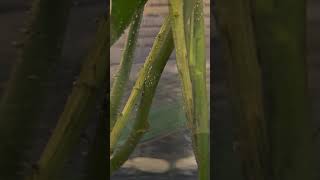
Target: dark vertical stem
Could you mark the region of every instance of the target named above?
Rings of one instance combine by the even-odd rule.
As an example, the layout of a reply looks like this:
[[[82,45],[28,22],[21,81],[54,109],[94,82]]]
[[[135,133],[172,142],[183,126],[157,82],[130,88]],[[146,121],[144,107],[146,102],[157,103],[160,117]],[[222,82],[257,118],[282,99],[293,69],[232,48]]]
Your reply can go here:
[[[254,5],[254,12],[256,37],[259,50],[259,57],[265,71],[264,78],[266,81],[265,85],[267,88],[266,96],[267,108],[267,118],[271,143],[272,161],[274,180],[311,180],[315,179],[314,155],[314,145],[312,141],[312,134],[313,130],[311,122],[307,80],[306,53],[306,25],[306,0],[284,0],[278,1],[252,0]]]
[[[240,128],[239,138],[240,140],[240,152],[245,180],[268,180],[268,143],[265,124],[263,106],[262,102],[263,98],[261,76],[261,71],[258,62],[256,51],[256,47],[252,24],[250,4],[249,0],[220,0],[216,2],[217,10],[217,15],[221,34],[223,42],[224,57],[228,62],[230,86],[232,97],[232,103],[234,111],[234,116],[233,116]]]
[[[60,58],[62,46],[71,4],[71,0],[35,0],[32,7],[30,21],[26,30],[20,57],[9,82],[8,86],[0,103],[0,164],[0,179],[17,179],[16,173],[20,170],[21,158],[25,155],[20,151],[25,151],[30,142],[30,136],[34,127],[37,123],[46,95],[47,88],[44,84],[48,81],[49,70],[57,61]]]
[[[105,180],[108,178],[108,172],[106,168],[108,165],[109,160],[108,157],[109,153],[108,152],[108,133],[107,120],[109,116],[109,104],[107,98],[108,97],[105,97],[101,106],[99,120],[97,124],[95,137],[93,142],[90,147],[87,162],[88,172],[86,178],[88,180],[98,179]]]
[[[90,113],[93,111],[96,104],[97,95],[104,89],[107,82],[107,74],[110,68],[108,60],[109,58],[109,26],[108,17],[102,18],[97,31],[95,42],[85,62],[84,63],[78,79],[75,84],[69,97],[65,105],[64,111],[61,114],[55,129],[52,134],[37,164],[38,168],[34,169],[31,175],[26,178],[29,180],[48,180],[55,179],[58,172],[62,169],[65,162],[76,145],[79,141],[81,133],[88,123]]]

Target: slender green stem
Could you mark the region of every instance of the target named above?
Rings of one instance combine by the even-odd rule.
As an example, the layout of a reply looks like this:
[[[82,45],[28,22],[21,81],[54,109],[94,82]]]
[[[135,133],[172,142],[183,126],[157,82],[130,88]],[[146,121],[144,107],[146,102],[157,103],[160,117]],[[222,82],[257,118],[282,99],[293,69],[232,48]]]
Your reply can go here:
[[[158,35],[157,36],[150,53],[146,61],[142,70],[140,70],[137,80],[125,107],[119,117],[114,127],[113,131],[117,130],[117,132],[111,133],[110,141],[113,142],[112,147],[110,144],[111,153],[116,146],[117,141],[115,138],[119,138],[120,134],[127,123],[130,113],[134,107],[135,102],[136,103],[138,96],[142,91],[143,86],[145,79],[151,78],[146,75],[148,69],[153,69],[156,62],[170,55],[173,49],[173,42],[172,31],[168,32],[171,28],[170,23],[172,17],[168,16],[165,20]],[[140,131],[136,132],[132,130],[127,141],[124,146],[120,148],[120,150],[116,151],[112,157],[110,166],[111,168],[111,172],[113,172],[117,169],[126,161],[133,150],[139,141],[144,132]],[[135,122],[135,129],[140,129],[143,127],[143,123]],[[186,12],[184,22],[190,17],[191,12]]]
[[[183,13],[184,1],[178,0],[170,0],[169,3],[169,12],[172,17],[171,21],[172,25],[172,29],[174,41],[176,52],[176,56],[177,68],[180,76],[182,87],[182,91],[184,102],[184,109],[186,113],[186,116],[188,120],[188,126],[191,131],[195,134],[194,120],[193,97],[192,83],[191,80],[189,65],[187,50],[186,37],[185,38],[186,32],[184,22],[187,20]],[[192,143],[196,159],[198,158],[197,152],[196,148],[197,142],[196,136],[192,135]]]
[[[124,90],[128,81],[131,70],[134,57],[134,52],[136,48],[136,44],[138,36],[139,28],[143,14],[143,8],[141,8],[141,9],[137,11],[137,14],[132,22],[128,35],[128,37],[125,49],[122,55],[122,58],[120,62],[120,66],[118,71],[114,77],[114,80],[113,85],[111,89],[110,106],[110,129],[112,129],[116,120],[118,113],[118,109],[119,109]]]
[[[143,88],[143,92],[135,121],[131,132],[124,145],[116,149],[110,160],[110,170],[111,174],[119,168],[129,157],[138,143],[142,136],[148,128],[148,117],[154,94],[161,75],[166,64],[173,50],[173,42],[170,24],[170,17],[167,17],[158,35],[162,39],[161,41],[157,38],[150,53],[150,57],[154,59],[149,69],[147,69],[147,74],[144,80],[142,90]],[[157,50],[153,48],[160,48]]]
[[[210,180],[210,149],[209,130],[210,132],[208,97],[206,83],[206,55],[205,51],[206,47],[205,40],[205,30],[203,10],[203,4],[202,0],[195,0],[195,4],[191,18],[190,43],[190,50],[189,57],[191,78],[193,87],[194,111],[194,121],[193,127],[195,128],[194,133],[195,139],[197,139],[196,149],[198,157],[197,158],[198,161],[199,177],[200,180]]]
[[[191,129],[193,129],[192,125],[193,117],[193,102],[192,85],[190,77],[190,72],[187,54],[187,50],[185,34],[183,8],[183,1],[179,0],[171,0],[169,1],[170,9],[170,13],[172,26],[172,30],[173,36],[176,52],[177,66],[182,84],[182,91],[184,99],[184,106],[187,116],[188,119],[190,123]]]
[[[79,140],[81,132],[88,122],[88,115],[95,109],[96,97],[100,90],[102,91],[104,85],[107,81],[107,74],[109,66],[109,62],[107,60],[109,56],[109,23],[106,16],[102,20],[97,33],[96,41],[85,63],[82,68],[79,78],[75,84],[71,94],[68,99],[65,108],[51,137],[42,154],[37,166],[34,170],[31,176],[27,177],[28,180],[49,180],[54,179],[58,171],[62,168],[65,161]]]
[[[129,121],[129,117],[137,101],[139,96],[142,92],[142,88],[144,84],[145,79],[147,78],[147,74],[148,70],[153,68],[154,61],[156,61],[156,57],[155,55],[159,54],[161,50],[161,46],[166,39],[166,29],[168,25],[169,21],[167,20],[168,18],[164,21],[164,24],[161,29],[157,37],[149,55],[143,67],[140,71],[136,82],[133,88],[125,106],[123,110],[120,114],[111,132],[110,137],[110,152],[112,152],[115,147],[124,127],[126,126],[128,121]]]

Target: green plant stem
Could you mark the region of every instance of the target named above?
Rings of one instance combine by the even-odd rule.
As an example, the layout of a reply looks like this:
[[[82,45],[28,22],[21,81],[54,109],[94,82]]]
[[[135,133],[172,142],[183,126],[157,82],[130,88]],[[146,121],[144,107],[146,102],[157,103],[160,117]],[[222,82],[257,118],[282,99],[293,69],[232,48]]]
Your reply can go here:
[[[133,89],[125,107],[116,124],[113,130],[118,129],[119,137],[121,132],[126,125],[128,120],[129,113],[132,112],[133,107],[137,100],[138,96],[141,92],[144,81],[147,76],[146,74],[146,70],[153,67],[152,64],[154,64],[158,56],[164,56],[170,55],[173,49],[164,51],[165,46],[173,46],[172,33],[167,34],[167,29],[170,24],[170,16],[164,22],[160,31],[155,41],[147,60],[139,74],[138,78]],[[124,146],[121,149],[121,151],[116,151],[111,160],[111,172],[113,172],[117,169],[126,161],[133,150],[139,141],[139,140],[143,134],[141,131],[136,133],[133,129],[130,136],[129,136],[131,140],[128,139]],[[117,140],[114,140],[113,148],[110,146],[112,153],[112,149],[115,148]],[[187,12],[185,17],[185,21],[189,17],[191,13]],[[136,126],[142,123],[135,122]],[[116,129],[117,123],[121,124]],[[113,138],[111,134],[110,140]],[[118,128],[121,127],[121,129]]]
[[[157,37],[149,55],[143,67],[140,71],[138,77],[138,78],[128,99],[125,106],[122,111],[119,115],[116,122],[110,135],[110,152],[112,153],[123,130],[129,120],[130,113],[131,113],[138,99],[138,98],[142,91],[143,82],[146,77],[146,71],[150,68],[152,68],[152,64],[155,59],[153,55],[159,53],[160,49],[162,48],[158,45],[162,43],[157,43],[158,40],[160,42],[165,41],[163,33],[164,33],[164,29],[165,23],[170,23],[165,20],[163,25]],[[185,23],[190,16],[192,12],[187,12],[184,17],[184,21]]]
[[[184,106],[191,129],[193,129],[192,120],[193,122],[193,102],[192,85],[190,77],[190,72],[187,54],[187,51],[184,26],[183,5],[183,1],[179,0],[170,0],[169,3],[172,28],[172,32],[176,51],[177,66],[182,84],[182,91],[184,99]]]
[[[194,111],[194,118],[193,127],[195,128],[194,133],[195,139],[197,139],[196,149],[198,157],[197,158],[198,162],[199,178],[201,180],[210,180],[210,136],[209,107],[207,90],[206,83],[206,55],[205,51],[206,47],[205,40],[205,30],[203,8],[203,4],[202,0],[195,0],[195,4],[191,18],[190,42],[189,61],[191,77],[193,87]]]
[[[131,24],[131,26],[128,34],[128,38],[125,49],[122,55],[122,58],[120,62],[120,66],[118,72],[115,74],[114,79],[113,85],[111,89],[110,106],[110,129],[112,129],[116,120],[118,114],[118,110],[120,106],[121,100],[124,93],[124,90],[129,79],[129,77],[131,70],[134,57],[134,52],[136,48],[136,44],[138,36],[139,30],[140,25],[143,14],[143,8],[139,10],[138,10],[136,15]]]
[[[167,17],[164,22],[148,57],[152,59],[150,67],[144,66],[145,70],[146,76],[141,76],[143,81],[142,91],[143,91],[142,95],[138,109],[137,116],[130,134],[123,146],[116,149],[110,160],[110,175],[114,172],[127,160],[134,149],[143,135],[148,129],[148,117],[153,98],[156,90],[157,85],[159,81],[164,68],[173,50],[173,42],[170,24],[170,17]]]
[[[195,156],[198,162],[197,142],[196,136],[194,136],[196,128],[194,126],[194,120],[193,97],[193,92],[191,79],[189,65],[187,50],[186,37],[185,38],[186,32],[184,23],[186,18],[183,13],[184,1],[178,0],[170,0],[169,3],[169,12],[172,18],[171,20],[172,26],[173,37],[175,46],[177,67],[181,81],[182,87],[182,92],[184,103],[184,108],[188,122],[188,128],[193,132],[192,139],[192,143]]]
[[[232,104],[234,112],[234,117],[240,130],[239,136],[240,150],[244,179],[251,180],[266,180],[273,179],[269,177],[270,171],[269,172],[270,165],[269,158],[270,158],[266,124],[264,116],[261,70],[257,58],[257,49],[253,30],[251,10],[249,0],[218,0],[217,7],[218,19],[223,46],[224,57],[228,63],[230,87],[232,98]]]
[[[142,92],[142,88],[144,84],[145,79],[147,78],[147,74],[148,70],[153,68],[154,61],[156,61],[156,57],[155,54],[159,54],[161,50],[161,46],[164,41],[166,41],[166,29],[163,28],[169,25],[163,25],[157,37],[149,55],[143,67],[140,71],[138,77],[129,97],[125,106],[123,110],[120,114],[111,132],[110,137],[110,152],[112,152],[116,146],[119,138],[123,129],[127,124],[128,120],[129,122],[129,117],[137,101],[139,96]],[[164,24],[169,23],[167,22],[169,21],[165,20]]]
[[[254,15],[256,36],[260,60],[265,70],[264,77],[266,81],[265,86],[268,87],[265,98],[268,105],[266,110],[271,144],[272,164],[274,180],[314,180],[316,172],[314,158],[315,152],[315,145],[312,140],[312,135],[314,131],[310,115],[310,100],[308,96],[308,84],[306,60],[306,0],[296,0],[292,1],[288,0],[276,1],[252,0],[254,5]]]
[[[43,152],[39,161],[31,176],[27,177],[28,180],[49,180],[54,179],[58,171],[62,168],[65,161],[72,151],[74,147],[79,140],[81,132],[88,122],[88,116],[95,108],[96,96],[99,91],[103,89],[104,85],[107,81],[107,74],[109,66],[109,63],[107,59],[109,59],[109,23],[106,16],[101,21],[100,27],[99,25],[95,43],[85,63],[82,68],[79,78],[75,84],[71,94],[68,99],[65,108],[51,137]]]
[[[60,58],[68,18],[72,1],[68,0],[34,0],[32,5],[31,14],[28,25],[25,30],[25,36],[20,48],[22,48],[15,68],[12,73],[6,89],[0,103],[0,179],[4,179],[9,180],[14,179],[18,179],[18,173],[21,169],[22,158],[26,159],[22,151],[27,151],[30,147],[31,136],[35,126],[39,120],[39,115],[45,102],[47,92],[47,88],[46,84],[49,78],[49,74]]]
[[[123,33],[124,31],[135,17],[134,16],[138,14],[136,13],[142,9],[143,9],[144,5],[146,4],[147,0],[129,0],[131,1],[125,0],[116,0],[112,1],[112,6],[110,18],[111,18],[110,27],[110,34],[111,38],[110,42],[110,46],[114,44],[119,38]]]

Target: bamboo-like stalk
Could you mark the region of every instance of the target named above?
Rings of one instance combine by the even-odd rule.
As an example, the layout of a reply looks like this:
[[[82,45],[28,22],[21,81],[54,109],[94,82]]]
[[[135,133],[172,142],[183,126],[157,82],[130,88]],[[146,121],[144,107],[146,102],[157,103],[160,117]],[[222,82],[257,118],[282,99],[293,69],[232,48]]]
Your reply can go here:
[[[159,33],[156,38],[155,42],[147,59],[143,67],[140,71],[138,75],[138,77],[129,97],[125,106],[123,110],[120,114],[118,119],[115,124],[113,130],[111,131],[110,138],[110,152],[112,152],[116,146],[118,140],[121,134],[123,129],[127,124],[129,120],[130,113],[131,113],[137,101],[139,96],[142,92],[142,88],[144,84],[145,79],[147,78],[147,74],[148,70],[153,68],[152,66],[156,60],[155,56],[153,55],[158,54],[159,54],[161,50],[161,46],[166,39],[166,33],[167,33],[165,28],[167,27],[168,20],[165,20],[163,25]]]
[[[194,127],[194,120],[193,97],[193,92],[191,79],[189,65],[187,50],[188,47],[186,43],[186,36],[185,38],[186,32],[184,23],[186,17],[184,17],[183,8],[185,2],[180,0],[170,0],[169,3],[169,12],[172,17],[171,24],[172,22],[172,28],[173,36],[176,52],[176,57],[177,67],[179,74],[182,86],[182,91],[184,103],[184,109],[186,113],[186,116],[188,120],[188,128],[193,132],[192,139],[192,143],[194,152],[197,162],[199,162],[198,154],[197,149],[197,137],[195,136],[196,132],[196,127]]]
[[[269,167],[269,155],[268,139],[266,131],[266,124],[264,116],[261,70],[258,63],[255,40],[251,15],[250,0],[219,0],[216,4],[220,31],[223,44],[224,57],[228,63],[230,84],[230,88],[232,95],[232,103],[234,111],[234,117],[240,128],[240,151],[245,179],[250,180],[266,180],[273,179],[268,176],[270,174]]]
[[[133,127],[124,145],[116,149],[110,160],[110,172],[111,174],[117,170],[129,157],[129,156],[133,151],[136,146],[143,135],[148,129],[148,117],[152,102],[156,89],[157,85],[159,81],[164,68],[173,50],[173,42],[170,23],[170,17],[167,17],[158,35],[162,37],[162,40],[157,39],[154,44],[149,56],[155,59],[152,62],[151,67],[147,70],[147,74],[145,80],[144,78],[143,92],[138,109],[137,116],[134,123]],[[159,48],[159,50],[155,50],[154,48]]]
[[[109,66],[109,51],[108,51],[110,39],[109,32],[109,24],[107,17],[103,17],[98,30],[96,40],[91,52],[90,52],[86,62],[83,66],[79,78],[75,84],[71,94],[68,99],[65,108],[51,137],[43,152],[39,161],[31,176],[27,177],[28,180],[49,180],[54,179],[58,170],[62,168],[65,161],[79,139],[82,131],[88,122],[88,116],[95,106],[96,95],[104,86],[103,84],[107,82],[107,74]]]
[[[202,0],[195,0],[193,11],[191,18],[190,33],[189,65],[190,67],[191,79],[193,88],[194,110],[194,118],[193,127],[195,128],[194,133],[195,138],[197,141],[196,147],[198,164],[199,178],[201,180],[210,180],[210,133],[209,110],[208,97],[206,83],[206,55],[205,51],[206,47],[205,40],[205,30],[203,8],[203,4]]]
[[[185,34],[183,8],[183,1],[179,0],[170,0],[169,3],[169,8],[170,16],[172,17],[171,21],[172,27],[172,31],[176,52],[177,66],[181,81],[182,85],[182,92],[184,99],[184,107],[189,123],[190,128],[193,130],[193,102],[192,85],[190,77],[189,62],[188,64],[187,50]]]
[[[117,72],[114,77],[114,81],[111,89],[110,96],[110,129],[112,129],[118,115],[118,111],[124,91],[125,88],[128,81],[132,66],[134,57],[134,52],[136,48],[136,44],[138,36],[139,29],[142,17],[143,17],[143,8],[141,8],[141,9],[137,11],[137,14],[133,20],[131,24],[131,26],[129,30],[128,37],[124,51],[120,62],[120,66]]]
[[[254,5],[254,15],[256,36],[260,60],[265,70],[264,77],[266,81],[265,86],[268,87],[265,98],[268,105],[266,111],[270,137],[272,160],[273,180],[312,180],[316,179],[315,175],[316,169],[314,162],[315,152],[315,145],[312,139],[313,129],[310,114],[310,101],[308,95],[306,56],[306,0],[296,0],[292,1],[288,0],[276,1],[252,0]]]
[[[68,0],[34,0],[32,5],[31,14],[28,24],[25,31],[25,36],[21,46],[21,50],[18,61],[8,83],[7,89],[5,91],[0,103],[0,179],[20,179],[16,176],[21,176],[17,172],[21,171],[22,158],[25,158],[23,152],[30,148],[30,140],[33,129],[39,120],[39,116],[46,98],[46,94],[47,88],[44,84],[48,81],[50,70],[58,61],[60,58],[66,27],[72,1]]]

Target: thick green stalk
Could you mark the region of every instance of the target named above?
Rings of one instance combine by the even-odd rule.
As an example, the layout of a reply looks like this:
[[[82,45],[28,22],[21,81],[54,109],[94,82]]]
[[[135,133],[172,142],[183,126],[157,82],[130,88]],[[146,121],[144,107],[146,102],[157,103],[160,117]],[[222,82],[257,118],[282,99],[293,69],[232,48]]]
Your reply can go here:
[[[269,150],[264,115],[261,70],[258,63],[256,48],[252,22],[250,4],[249,0],[219,0],[217,3],[217,14],[221,36],[223,43],[224,58],[227,59],[230,76],[230,88],[232,95],[232,100],[234,112],[234,117],[240,128],[239,138],[241,159],[244,171],[244,178],[248,180],[266,180],[273,179],[269,177]]]
[[[68,0],[35,0],[32,5],[30,20],[25,32],[25,38],[23,42],[21,52],[19,58],[0,103],[0,179],[10,180],[19,178],[17,172],[21,171],[21,158],[24,158],[23,152],[30,148],[31,135],[35,126],[39,120],[39,115],[45,102],[47,89],[46,83],[49,77],[50,69],[57,63],[60,58],[67,23],[72,1]]]
[[[144,5],[146,4],[147,0],[113,0],[111,6],[111,12],[110,19],[111,17],[110,28],[110,35],[111,37],[110,46],[114,44],[119,38],[122,35],[124,31],[129,25],[135,17],[134,16],[138,14],[136,13],[142,9],[143,9]]]
[[[147,74],[148,70],[153,68],[154,61],[156,61],[157,60],[155,55],[159,54],[161,51],[161,46],[166,39],[167,27],[169,23],[169,21],[167,17],[156,39],[149,55],[143,67],[140,71],[138,77],[129,97],[125,106],[123,110],[120,114],[111,132],[110,137],[110,152],[112,152],[116,146],[119,138],[124,128],[129,120],[129,117],[133,109],[134,108],[139,96],[142,92],[142,88],[144,84],[145,79],[147,78]]]
[[[109,50],[108,52],[109,44],[109,23],[106,16],[101,21],[100,27],[99,25],[95,43],[85,63],[82,68],[79,78],[75,84],[71,94],[68,99],[65,108],[51,137],[43,152],[39,161],[31,176],[26,179],[31,180],[48,180],[55,179],[56,174],[63,166],[65,161],[68,157],[79,140],[81,132],[88,122],[88,116],[95,108],[97,94],[105,87],[104,85],[107,81],[107,74],[109,66]]]
[[[112,129],[118,115],[118,110],[120,106],[121,100],[124,93],[124,90],[128,81],[132,66],[134,57],[134,52],[136,48],[136,44],[138,36],[141,20],[143,16],[143,8],[141,8],[137,13],[137,14],[132,22],[128,35],[127,43],[120,62],[120,66],[118,71],[115,75],[114,77],[114,81],[111,89],[110,106],[110,129]]]
[[[197,158],[198,162],[199,180],[210,180],[210,137],[209,107],[207,90],[206,83],[206,55],[205,51],[206,47],[205,38],[205,30],[203,8],[203,0],[195,0],[193,12],[191,18],[190,42],[189,59],[189,63],[192,83],[193,87],[194,111],[194,118],[193,127],[195,128],[194,133],[195,139],[197,139],[196,149],[198,157]]]
[[[153,59],[151,66],[146,70],[147,76],[142,80],[144,80],[142,89],[143,91],[142,95],[138,109],[137,116],[134,123],[133,128],[126,141],[124,145],[116,149],[110,160],[110,175],[114,172],[127,160],[134,149],[143,135],[148,129],[148,117],[153,98],[156,90],[157,85],[159,81],[164,68],[173,50],[173,42],[170,23],[170,17],[167,17],[159,33],[151,51],[149,57]]]
[[[171,15],[172,31],[173,36],[176,52],[177,66],[182,84],[182,91],[184,99],[184,106],[191,129],[193,130],[193,124],[192,126],[193,116],[193,102],[192,85],[190,77],[190,72],[187,54],[187,48],[186,43],[184,23],[183,6],[183,1],[181,0],[170,0],[169,3],[170,17]]]
[[[190,73],[188,57],[187,50],[189,48],[186,43],[187,39],[186,40],[186,35],[187,32],[184,22],[189,19],[185,17],[183,11],[184,5],[184,1],[178,0],[170,0],[169,3],[169,12],[172,17],[171,21],[172,25],[172,29],[174,41],[176,52],[176,57],[177,67],[181,81],[182,87],[182,92],[184,103],[184,108],[188,122],[188,126],[190,130],[191,130],[193,134],[192,139],[192,143],[195,156],[198,162],[197,142],[196,136],[194,136],[196,128],[194,124],[193,94],[191,78]],[[190,1],[187,2],[190,3]]]
[[[259,50],[259,58],[265,70],[264,77],[266,81],[265,85],[268,89],[266,94],[267,110],[267,122],[268,122],[271,146],[272,162],[274,180],[315,180],[314,145],[312,138],[313,129],[310,114],[310,101],[308,95],[306,55],[306,0],[284,0],[278,1],[252,0],[255,9],[254,13],[256,37]]]

